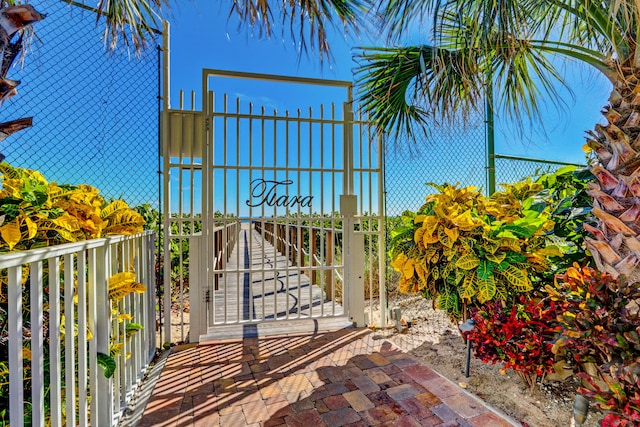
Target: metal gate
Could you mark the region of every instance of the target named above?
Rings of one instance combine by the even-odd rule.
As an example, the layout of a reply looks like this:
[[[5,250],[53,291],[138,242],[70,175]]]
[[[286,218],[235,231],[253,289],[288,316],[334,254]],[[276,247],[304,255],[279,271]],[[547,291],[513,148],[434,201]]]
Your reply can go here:
[[[261,334],[273,334],[335,326],[349,322],[361,326],[372,323],[384,324],[384,316],[369,307],[384,307],[384,263],[382,161],[379,139],[360,117],[354,117],[351,82],[211,70],[205,69],[202,74],[203,92],[202,111],[195,111],[195,98],[192,93],[191,110],[184,110],[182,93],[178,111],[165,106],[163,127],[164,225],[164,302],[166,335],[171,342],[171,311],[183,314],[188,304],[190,341]],[[276,83],[294,84],[300,92],[314,86],[340,88],[344,94],[343,102],[283,114],[224,94],[220,97],[212,91],[220,79],[257,79],[266,85]],[[365,294],[377,301],[365,309]]]

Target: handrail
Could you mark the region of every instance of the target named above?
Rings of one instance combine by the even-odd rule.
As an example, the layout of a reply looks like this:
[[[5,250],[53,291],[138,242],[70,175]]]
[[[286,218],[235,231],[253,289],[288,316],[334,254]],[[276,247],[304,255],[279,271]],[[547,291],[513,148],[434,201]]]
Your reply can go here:
[[[327,300],[333,299],[334,277],[334,268],[323,268],[322,265],[333,266],[333,259],[336,235],[342,231],[331,228],[319,227],[307,225],[299,225],[288,223],[277,223],[262,221],[254,221],[254,226],[257,232],[263,235],[281,254],[286,255],[293,266],[299,267],[311,280],[312,285],[318,285],[318,273],[324,270],[324,289]],[[310,239],[309,246],[311,253],[307,252],[304,248],[305,237]],[[309,267],[305,266],[305,255],[309,256]],[[324,235],[324,239],[318,242],[318,235]],[[318,243],[321,248],[317,250]],[[341,276],[337,277],[342,280]]]
[[[33,426],[51,425],[115,426],[155,354],[155,276],[154,233],[146,232],[138,235],[109,237],[20,252],[0,254],[0,277],[8,277],[8,336],[0,342],[8,346],[9,361],[9,419],[12,426],[23,426],[29,417]],[[109,279],[120,273],[135,273],[135,281],[145,286],[117,300],[109,300]],[[104,367],[115,370],[113,376],[106,378]],[[115,345],[120,352],[111,358]]]

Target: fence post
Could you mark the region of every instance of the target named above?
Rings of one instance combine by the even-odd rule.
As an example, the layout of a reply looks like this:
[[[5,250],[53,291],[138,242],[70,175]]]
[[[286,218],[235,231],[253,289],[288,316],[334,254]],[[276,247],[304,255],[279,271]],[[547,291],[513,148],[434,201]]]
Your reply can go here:
[[[492,74],[489,73],[487,82],[486,101],[486,122],[487,144],[486,150],[487,154],[486,165],[487,163],[487,192],[490,197],[495,191],[496,182],[495,175],[495,147],[494,124],[493,93]]]

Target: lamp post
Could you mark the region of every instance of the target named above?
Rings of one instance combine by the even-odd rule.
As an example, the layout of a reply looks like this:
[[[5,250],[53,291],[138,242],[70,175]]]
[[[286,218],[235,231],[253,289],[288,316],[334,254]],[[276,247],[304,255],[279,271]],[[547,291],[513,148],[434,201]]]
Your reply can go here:
[[[469,377],[470,363],[471,352],[470,341],[467,336],[474,328],[474,323],[473,319],[468,319],[467,321],[459,325],[459,329],[465,339],[466,343],[466,351],[465,374],[466,379]]]

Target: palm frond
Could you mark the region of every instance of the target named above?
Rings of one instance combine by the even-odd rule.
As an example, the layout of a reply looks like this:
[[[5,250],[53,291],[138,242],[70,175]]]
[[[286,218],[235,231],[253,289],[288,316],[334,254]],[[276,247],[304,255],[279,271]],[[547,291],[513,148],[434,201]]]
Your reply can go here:
[[[290,36],[301,52],[317,51],[321,59],[331,57],[327,35],[327,28],[336,24],[336,18],[342,23],[344,32],[351,31],[357,33],[361,18],[365,16],[367,8],[364,0],[310,0],[274,2],[267,0],[233,0],[230,16],[235,13],[239,18],[242,24],[257,30],[259,35],[269,37],[273,34],[274,20],[274,12],[271,5],[275,3],[279,5],[278,13],[281,17],[282,32],[288,27]]]
[[[147,45],[149,36],[156,32],[161,26],[161,10],[169,5],[168,0],[99,0],[97,7],[97,20],[104,16],[106,22],[104,34],[105,41],[110,49],[115,49],[120,40],[128,47],[131,43],[136,51],[140,51]]]
[[[425,45],[416,47],[396,48],[363,48],[356,58],[359,64],[356,70],[356,80],[358,100],[366,114],[379,128],[393,138],[414,137],[417,131],[428,132],[429,123],[434,123],[436,116],[448,121],[459,114],[471,113],[477,109],[483,95],[484,76],[478,70],[479,59],[474,54],[474,50],[449,51]]]

